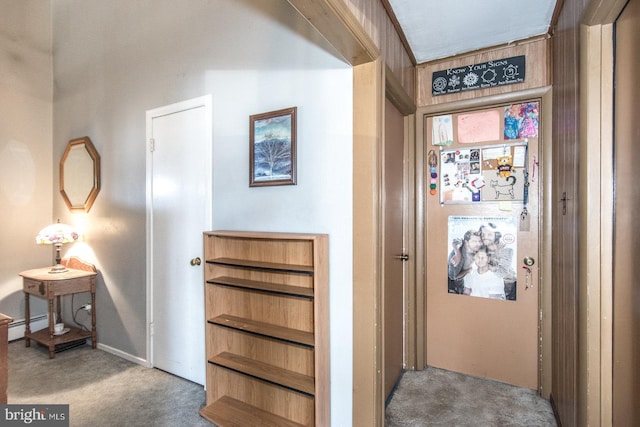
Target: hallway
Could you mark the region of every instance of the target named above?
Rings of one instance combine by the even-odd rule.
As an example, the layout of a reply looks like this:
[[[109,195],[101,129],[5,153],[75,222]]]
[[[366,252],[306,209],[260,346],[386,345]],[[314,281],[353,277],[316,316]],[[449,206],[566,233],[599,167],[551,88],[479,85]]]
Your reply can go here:
[[[502,426],[521,427],[555,427],[556,423],[550,403],[538,395],[535,391],[440,369],[429,367],[422,371],[405,371],[386,408],[385,427],[419,427],[436,426],[459,427],[497,427]]]

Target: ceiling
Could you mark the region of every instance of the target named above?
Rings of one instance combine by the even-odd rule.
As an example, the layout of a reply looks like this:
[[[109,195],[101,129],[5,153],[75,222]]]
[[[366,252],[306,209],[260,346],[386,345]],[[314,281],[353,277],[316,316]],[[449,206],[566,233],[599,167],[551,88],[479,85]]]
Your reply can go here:
[[[387,0],[403,32],[417,64],[481,49],[505,44],[549,33],[549,30],[557,0],[536,0],[532,1],[516,0],[458,0],[447,2],[440,0]]]

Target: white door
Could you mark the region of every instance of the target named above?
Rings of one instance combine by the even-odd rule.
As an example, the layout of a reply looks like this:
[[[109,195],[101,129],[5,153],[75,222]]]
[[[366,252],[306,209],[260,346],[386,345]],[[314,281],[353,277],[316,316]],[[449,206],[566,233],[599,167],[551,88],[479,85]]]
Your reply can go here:
[[[202,233],[211,227],[212,179],[212,119],[211,98],[208,96],[152,110],[147,112],[147,247],[149,346],[150,361],[153,366],[194,382],[204,385],[205,369],[203,265],[195,261],[202,258]]]

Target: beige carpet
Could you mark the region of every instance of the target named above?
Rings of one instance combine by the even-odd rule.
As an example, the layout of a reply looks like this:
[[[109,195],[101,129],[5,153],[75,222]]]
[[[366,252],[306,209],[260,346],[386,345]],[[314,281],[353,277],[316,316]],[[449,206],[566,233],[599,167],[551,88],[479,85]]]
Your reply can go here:
[[[500,426],[519,427],[538,427],[557,426],[549,402],[539,396],[535,391],[439,369],[429,367],[422,371],[408,371],[404,373],[386,409],[385,427],[420,427],[427,426],[468,427],[496,427]]]

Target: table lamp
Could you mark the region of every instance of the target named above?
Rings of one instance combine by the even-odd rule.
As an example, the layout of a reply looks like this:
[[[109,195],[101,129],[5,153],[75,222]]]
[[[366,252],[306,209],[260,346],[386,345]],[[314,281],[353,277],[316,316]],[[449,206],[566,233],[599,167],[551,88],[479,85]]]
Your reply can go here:
[[[79,235],[72,226],[61,223],[58,219],[58,222],[50,225],[41,230],[36,237],[36,244],[53,244],[56,248],[56,264],[49,271],[49,273],[62,273],[69,270],[61,263],[61,255],[60,253],[62,244],[78,241]]]

